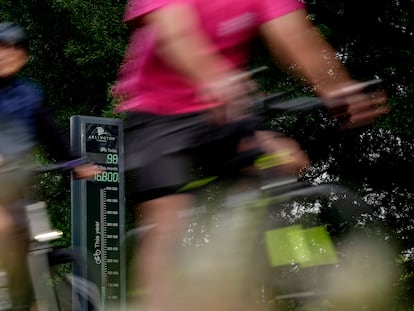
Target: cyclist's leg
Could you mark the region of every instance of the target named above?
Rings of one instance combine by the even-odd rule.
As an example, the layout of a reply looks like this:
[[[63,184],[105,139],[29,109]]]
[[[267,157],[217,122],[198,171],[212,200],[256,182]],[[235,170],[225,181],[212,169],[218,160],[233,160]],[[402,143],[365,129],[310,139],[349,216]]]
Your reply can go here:
[[[180,291],[177,286],[174,268],[175,255],[180,242],[184,235],[187,223],[184,218],[177,217],[180,211],[191,207],[192,201],[189,195],[182,194],[178,195],[170,195],[158,198],[142,203],[140,207],[144,215],[145,220],[156,224],[150,233],[141,241],[140,246],[137,252],[137,269],[136,274],[147,292],[143,304],[151,310],[174,310],[173,306],[177,298]]]
[[[259,230],[255,224],[258,215],[255,210],[242,208],[234,215],[225,212],[221,214],[219,218],[228,220],[228,224],[233,224],[223,232],[218,231],[216,239],[212,239],[215,231],[214,225],[210,232],[211,244],[210,253],[202,253],[201,258],[197,258],[205,261],[210,259],[208,267],[201,267],[208,272],[197,271],[196,276],[204,275],[203,288],[199,291],[197,300],[205,309],[198,310],[254,310],[258,308],[257,301],[252,295],[251,286],[255,281],[248,272],[257,268],[250,260],[252,253],[248,251],[255,242]],[[230,175],[234,173],[233,163],[247,165],[238,167],[243,171],[242,178],[238,178],[228,190],[233,194],[243,193],[243,197],[246,191],[257,189],[261,180],[260,175],[270,173],[274,176],[280,177],[281,174],[294,174],[307,163],[307,157],[296,142],[280,135],[270,132],[255,132],[254,121],[246,119],[239,122],[224,126],[217,131],[213,138],[200,148],[204,167],[211,168],[219,172],[222,168],[226,170],[231,166]],[[257,155],[275,155],[276,169],[258,170],[253,164]],[[252,159],[244,159],[245,154]],[[237,155],[243,152],[242,159]],[[237,219],[241,220],[239,224],[235,224]]]
[[[28,233],[25,219],[25,215],[23,211],[24,205],[19,203],[13,203],[15,204],[0,205],[0,259],[2,266],[7,272],[8,283],[10,298],[12,305],[11,310],[29,310],[32,298],[30,280],[27,263],[28,239]]]
[[[186,151],[190,140],[187,136],[200,123],[191,116],[177,117],[166,117],[143,115],[130,115],[126,122],[125,149],[127,168],[130,174],[130,192],[140,203],[137,208],[142,217],[137,217],[137,226],[151,225],[152,229],[142,238],[135,253],[134,266],[134,288],[138,283],[138,294],[143,291],[143,295],[137,297],[147,310],[174,310],[172,305],[176,299],[178,292],[174,277],[174,269],[175,253],[185,232],[186,226],[186,219],[178,217],[179,212],[192,206],[190,194],[177,194],[177,190],[184,184],[189,181],[191,158]]]
[[[253,254],[249,250],[256,236],[255,220],[251,218],[250,210],[242,209],[238,210],[233,213],[232,209],[223,208],[223,202],[219,201],[217,209],[206,202],[210,209],[214,209],[217,213],[214,223],[210,223],[210,217],[200,218],[199,222],[207,233],[209,242],[202,246],[193,248],[184,256],[186,283],[186,302],[184,310],[196,309],[201,311],[218,310],[257,310],[258,306],[256,300],[248,289],[253,281],[248,275],[248,271],[254,267],[250,265],[250,259]],[[256,120],[248,118],[218,127],[213,126],[207,127],[197,135],[197,159],[202,167],[205,177],[221,175],[225,192],[223,200],[230,198],[229,194],[242,193],[252,189],[257,183],[257,174],[247,175],[240,179],[238,171],[246,165],[252,165],[256,157],[262,153],[255,142],[254,134],[256,126]],[[243,152],[243,156],[238,156],[238,152]]]
[[[235,162],[232,160],[239,157],[240,154],[247,155],[251,155],[250,162],[246,159],[236,161],[237,165],[244,164],[237,169],[242,172],[245,176],[261,176],[263,173],[281,177],[281,175],[297,175],[300,170],[308,164],[308,158],[306,154],[295,140],[271,131],[257,130],[259,122],[255,117],[250,117],[216,128],[209,128],[207,135],[203,130],[197,138],[202,144],[197,150],[201,161],[201,165],[210,169],[210,174],[220,173],[224,170],[228,170],[227,163]],[[258,154],[262,156],[264,161],[259,163],[260,165],[252,165],[256,162]],[[249,180],[254,184],[258,180],[253,178]],[[230,175],[236,172],[233,167]]]

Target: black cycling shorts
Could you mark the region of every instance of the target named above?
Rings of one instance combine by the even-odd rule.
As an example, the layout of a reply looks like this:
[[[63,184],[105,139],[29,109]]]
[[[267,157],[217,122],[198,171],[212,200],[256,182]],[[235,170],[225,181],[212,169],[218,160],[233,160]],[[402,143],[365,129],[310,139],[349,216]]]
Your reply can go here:
[[[221,169],[237,154],[237,150],[240,140],[245,137],[252,136],[260,121],[253,117],[243,119],[239,121],[221,126],[214,126],[207,122],[204,115],[199,113],[164,116],[142,113],[128,113],[125,122],[125,164],[128,182],[134,186],[129,190],[134,192],[135,202],[144,201],[175,193],[187,183],[197,178],[210,176],[219,174]]]

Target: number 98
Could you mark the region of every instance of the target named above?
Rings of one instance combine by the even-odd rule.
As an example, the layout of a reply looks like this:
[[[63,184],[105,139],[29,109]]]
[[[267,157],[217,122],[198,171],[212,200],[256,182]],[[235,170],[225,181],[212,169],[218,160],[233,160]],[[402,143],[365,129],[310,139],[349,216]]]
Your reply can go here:
[[[116,154],[107,154],[106,163],[107,164],[118,164],[118,155]]]

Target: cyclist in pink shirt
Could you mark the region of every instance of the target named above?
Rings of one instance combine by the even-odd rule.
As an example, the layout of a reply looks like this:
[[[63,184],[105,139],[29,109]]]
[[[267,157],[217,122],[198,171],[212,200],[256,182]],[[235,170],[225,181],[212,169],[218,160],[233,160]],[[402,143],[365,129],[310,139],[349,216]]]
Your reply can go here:
[[[164,56],[159,54],[158,45],[162,39],[154,27],[143,27],[134,32],[128,52],[128,60],[122,70],[118,90],[128,96],[118,109],[122,110],[147,112],[166,115],[195,112],[207,109],[216,103],[201,101],[198,95],[199,88],[205,83],[216,81],[245,64],[249,53],[249,43],[255,37],[259,26],[272,19],[303,7],[303,3],[296,1],[238,1],[236,5],[232,5],[227,1],[217,6],[216,1],[172,1],[142,1],[130,2],[125,18],[126,23],[138,23],[141,18],[147,14],[168,5],[175,11],[185,10],[193,5],[199,16],[198,20],[193,22],[192,29],[184,30],[194,32],[191,36],[196,37],[197,41],[210,40],[209,45],[204,41],[204,50],[199,51],[197,57],[203,58],[214,53],[220,53],[220,58],[213,59],[214,65],[210,66],[208,59],[204,59],[196,71],[190,75],[183,73],[181,68],[174,68],[173,60],[166,60]],[[180,44],[181,34],[177,34],[178,38],[174,44]]]
[[[133,32],[129,47],[114,92],[121,99],[117,110],[126,112],[125,148],[126,168],[135,178],[134,190],[145,223],[155,224],[154,228],[142,242],[139,252],[138,276],[148,294],[144,306],[152,311],[173,310],[168,304],[171,299],[169,265],[172,261],[174,248],[186,226],[176,214],[192,205],[191,195],[176,191],[191,180],[192,167],[200,165],[211,172],[220,169],[220,164],[230,159],[240,150],[254,149],[261,153],[282,152],[290,157],[282,168],[286,174],[297,174],[307,163],[307,157],[296,143],[289,139],[258,130],[258,121],[247,115],[244,109],[249,93],[256,88],[249,76],[241,74],[249,56],[251,40],[258,36],[262,37],[279,63],[292,70],[312,86],[318,95],[331,96],[341,94],[341,89],[354,83],[342,65],[335,57],[335,52],[314,28],[308,19],[304,4],[298,0],[130,0],[127,6],[124,20]],[[347,109],[353,125],[370,122],[386,110],[371,111],[368,100],[360,99]]]

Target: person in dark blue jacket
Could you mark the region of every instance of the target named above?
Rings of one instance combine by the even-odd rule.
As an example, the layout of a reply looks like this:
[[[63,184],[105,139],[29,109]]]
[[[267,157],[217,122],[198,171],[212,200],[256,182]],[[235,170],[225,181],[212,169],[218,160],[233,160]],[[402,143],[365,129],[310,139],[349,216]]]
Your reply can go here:
[[[28,36],[24,28],[17,24],[5,22],[0,24],[0,270],[0,278],[8,280],[9,298],[4,295],[0,295],[0,310],[30,310],[31,292],[25,260],[28,243],[27,235],[28,231],[24,208],[25,192],[32,182],[32,175],[28,167],[34,164],[33,148],[39,144],[44,145],[53,159],[60,162],[73,160],[78,156],[71,152],[68,139],[55,123],[51,115],[43,104],[44,96],[40,87],[28,80],[17,76],[29,60]],[[96,171],[96,167],[90,163],[74,168],[75,175],[80,178],[90,178]],[[1,273],[7,273],[6,279]]]

